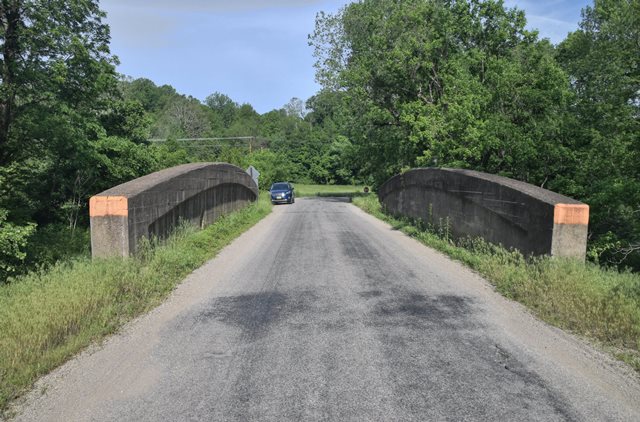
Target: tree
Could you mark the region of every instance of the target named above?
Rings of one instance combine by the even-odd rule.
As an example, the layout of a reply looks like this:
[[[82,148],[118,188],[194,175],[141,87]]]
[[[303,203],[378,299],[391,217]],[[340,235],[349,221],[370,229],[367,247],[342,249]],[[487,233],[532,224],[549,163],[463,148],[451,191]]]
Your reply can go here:
[[[244,103],[236,109],[233,122],[227,128],[224,135],[233,137],[246,136],[258,136],[259,134],[260,116],[250,104]]]
[[[41,224],[57,217],[50,210],[59,210],[73,194],[78,176],[92,166],[93,151],[90,142],[104,133],[97,116],[107,112],[117,91],[114,65],[116,59],[109,54],[109,28],[102,21],[104,13],[98,9],[98,1],[84,0],[4,0],[0,9],[0,49],[2,56],[0,63],[0,159],[1,179],[16,181],[12,186],[0,188],[0,205],[9,211],[8,219],[19,222],[35,219]]]
[[[29,131],[32,127],[32,118],[42,123],[42,118],[52,113],[74,111],[81,114],[105,106],[108,92],[115,88],[114,67],[115,60],[109,53],[109,28],[102,21],[105,15],[99,8],[97,1],[87,0],[3,0],[0,10],[0,49],[2,56],[0,63],[0,74],[2,85],[0,91],[0,165],[5,165],[18,158],[28,150],[37,140]]]
[[[100,121],[106,132],[107,136],[114,136],[127,139],[139,144],[145,143],[149,140],[151,120],[141,104],[137,101],[125,100],[115,100],[109,111],[100,117]]]
[[[171,131],[168,135],[175,135],[179,137],[198,138],[206,135],[210,130],[210,124],[200,102],[196,99],[180,96],[175,98],[168,104],[164,114],[166,123],[169,125]]]
[[[228,128],[236,118],[236,112],[238,111],[239,105],[226,95],[218,92],[214,92],[205,99],[205,104],[217,113],[221,118],[225,128]]]
[[[269,150],[267,150],[254,152],[248,159],[248,164],[254,166],[260,173],[260,178],[259,182],[261,187],[268,189],[271,184],[275,182],[282,181],[294,180],[294,175],[295,171],[292,167],[292,163],[287,160],[283,155]]]
[[[603,262],[640,267],[640,0],[597,0],[593,7],[584,8],[580,28],[568,36],[558,47],[558,60],[569,75],[575,99],[571,106],[571,118],[566,120],[566,136],[572,140],[575,157],[571,176],[556,183],[558,188],[583,200],[591,205],[591,252]]]
[[[7,222],[7,211],[0,208],[0,286],[8,277],[19,273],[19,270],[26,257],[25,249],[29,238],[35,230],[35,224],[28,224],[24,226],[18,226]]]
[[[289,116],[296,117],[300,119],[304,118],[306,114],[305,105],[303,101],[297,97],[293,97],[284,107],[285,112]]]
[[[505,9],[501,0],[462,0],[442,1],[409,0],[401,2],[389,0],[366,0],[346,6],[336,15],[319,14],[311,40],[316,52],[317,79],[325,85],[325,89],[341,92],[350,115],[344,133],[352,141],[362,174],[373,176],[378,184],[404,169],[417,166],[444,165],[471,168],[505,175],[540,184],[557,173],[557,155],[563,153],[563,146],[557,142],[560,122],[568,97],[567,78],[554,60],[552,47],[547,41],[537,41],[537,34],[526,30],[524,13],[515,9]]]
[[[169,85],[156,86],[154,82],[145,78],[134,79],[124,78],[120,83],[120,87],[126,100],[135,101],[141,104],[145,111],[152,113],[157,113],[163,110],[171,99],[179,95],[174,88]]]

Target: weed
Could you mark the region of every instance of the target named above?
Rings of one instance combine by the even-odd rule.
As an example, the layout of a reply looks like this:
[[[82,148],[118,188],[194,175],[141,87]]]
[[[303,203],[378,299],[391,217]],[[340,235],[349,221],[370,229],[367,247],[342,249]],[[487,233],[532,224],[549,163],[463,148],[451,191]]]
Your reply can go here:
[[[364,190],[364,186],[338,185],[318,185],[294,184],[296,196],[300,197],[311,196],[342,196],[351,197],[365,195]]]

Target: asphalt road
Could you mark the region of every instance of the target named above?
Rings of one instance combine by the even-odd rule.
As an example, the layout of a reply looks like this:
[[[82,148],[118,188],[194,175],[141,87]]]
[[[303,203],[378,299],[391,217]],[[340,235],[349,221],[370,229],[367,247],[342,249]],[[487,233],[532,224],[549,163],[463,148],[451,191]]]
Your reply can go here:
[[[638,377],[583,342],[535,319],[524,308],[497,295],[485,280],[339,199],[299,199],[295,204],[275,207],[274,212],[207,264],[189,276],[165,304],[127,326],[122,333],[89,350],[39,382],[18,408],[17,420],[86,421],[173,421],[196,420],[219,421],[460,421],[465,420],[606,421],[640,420],[640,385]]]

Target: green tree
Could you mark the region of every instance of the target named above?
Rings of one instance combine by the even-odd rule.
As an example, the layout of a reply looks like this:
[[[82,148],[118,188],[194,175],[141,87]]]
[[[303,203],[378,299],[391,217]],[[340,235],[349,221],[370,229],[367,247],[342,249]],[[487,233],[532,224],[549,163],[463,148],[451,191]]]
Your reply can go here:
[[[291,162],[287,160],[284,156],[273,151],[267,150],[257,151],[249,156],[248,165],[254,166],[260,173],[260,179],[259,181],[261,189],[268,189],[273,182],[293,180],[295,171]]]
[[[310,39],[317,56],[317,79],[329,89],[340,92],[351,114],[344,133],[353,144],[362,174],[373,176],[378,183],[406,168],[429,165],[467,167],[501,174],[540,184],[557,173],[558,157],[564,153],[564,145],[558,141],[562,115],[569,97],[566,76],[554,60],[552,46],[546,41],[537,41],[537,34],[526,30],[524,13],[516,9],[505,9],[501,0],[456,0],[448,1],[426,0],[367,0],[346,6],[336,15],[318,15],[315,32]]]
[[[34,125],[46,126],[48,116],[67,113],[83,115],[106,106],[109,91],[115,89],[114,68],[115,59],[109,54],[109,28],[102,21],[104,14],[99,8],[97,1],[85,0],[3,0],[0,10],[0,49],[2,56],[0,63],[0,74],[2,84],[0,90],[0,165],[6,165],[30,153],[33,146],[41,140],[32,133]]]
[[[125,99],[135,101],[141,104],[145,111],[152,113],[157,113],[162,111],[166,106],[169,101],[179,95],[174,88],[169,85],[156,86],[154,82],[145,78],[134,79],[128,78],[124,78],[120,83],[120,87]]]
[[[593,7],[584,8],[580,28],[571,34],[558,46],[558,60],[569,75],[575,99],[571,106],[571,117],[565,121],[567,137],[571,139],[574,152],[573,169],[569,177],[557,181],[558,188],[583,200],[591,205],[591,250],[594,256],[600,256],[601,261],[640,268],[640,0],[596,0]]]
[[[590,254],[603,262],[640,267],[640,27],[640,0],[597,0],[583,11],[581,26],[556,48],[547,41],[539,41],[535,32],[525,30],[525,15],[517,9],[506,9],[500,0],[406,0],[365,0],[350,4],[334,15],[319,14],[310,42],[315,48],[317,79],[333,96],[342,98],[344,114],[337,125],[339,133],[346,136],[353,146],[344,149],[355,161],[355,171],[361,178],[372,177],[378,183],[406,168],[418,166],[445,166],[469,168],[500,174],[543,186],[585,201],[591,206]],[[311,120],[317,125],[334,119],[325,102],[327,93],[313,99]]]
[[[108,136],[114,136],[127,139],[139,144],[145,143],[149,140],[150,132],[151,118],[145,111],[143,107],[139,102],[130,100],[118,100],[113,102],[112,106],[108,112],[100,116],[100,121]]]
[[[2,56],[0,63],[0,162],[4,180],[21,181],[14,186],[0,189],[0,204],[9,211],[9,219],[24,220],[35,218],[39,222],[46,222],[54,218],[57,210],[77,191],[77,178],[91,165],[92,149],[89,142],[96,139],[102,131],[97,116],[107,112],[116,93],[115,60],[109,53],[109,28],[102,21],[104,13],[98,9],[98,1],[80,0],[53,0],[47,1],[5,0],[0,9],[0,49]]]
[[[235,112],[233,122],[227,128],[225,132],[225,136],[237,137],[246,136],[259,136],[260,126],[260,116],[250,104],[242,104]]]
[[[2,284],[8,277],[19,273],[22,265],[26,257],[25,249],[29,238],[35,230],[35,224],[29,224],[20,226],[7,222],[7,216],[8,212],[0,208],[0,284]]]
[[[0,7],[0,205],[2,212],[2,255],[0,261],[4,277],[17,266],[34,260],[25,260],[24,251],[41,249],[24,243],[36,239],[51,239],[56,230],[48,230],[47,225],[58,228],[61,223],[70,227],[72,236],[76,225],[88,225],[87,201],[89,196],[101,190],[149,171],[156,165],[145,149],[148,136],[148,116],[138,102],[121,98],[114,66],[117,60],[109,53],[109,28],[103,21],[104,15],[95,0],[1,0]],[[49,235],[31,237],[35,224]]]
[[[221,119],[224,127],[226,128],[230,127],[233,122],[236,118],[236,114],[238,110],[239,105],[226,95],[218,92],[214,92],[205,99],[205,104],[213,110]]]

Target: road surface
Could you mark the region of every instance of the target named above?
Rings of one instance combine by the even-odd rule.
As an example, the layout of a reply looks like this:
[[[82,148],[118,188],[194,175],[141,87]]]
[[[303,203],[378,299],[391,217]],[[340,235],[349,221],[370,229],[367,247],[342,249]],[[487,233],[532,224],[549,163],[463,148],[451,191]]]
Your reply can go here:
[[[42,380],[18,408],[17,420],[86,421],[429,421],[495,420],[540,421],[640,421],[640,390],[638,377],[581,341],[534,319],[523,307],[499,296],[484,279],[339,199],[311,198],[274,208],[274,212],[188,278],[163,305],[128,325],[121,333],[77,357]]]

